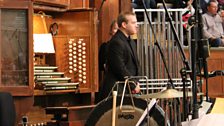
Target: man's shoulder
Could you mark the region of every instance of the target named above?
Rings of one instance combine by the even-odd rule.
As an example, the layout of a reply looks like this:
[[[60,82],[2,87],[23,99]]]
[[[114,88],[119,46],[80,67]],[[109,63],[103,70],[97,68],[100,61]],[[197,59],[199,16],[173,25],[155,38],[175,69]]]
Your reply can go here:
[[[117,46],[115,47],[119,46],[123,46],[125,42],[125,39],[120,36],[115,36],[117,35],[113,36],[109,42],[108,47],[112,47]]]
[[[121,35],[118,33],[117,33],[113,36],[112,37],[109,42],[116,41],[120,40],[121,39]]]
[[[208,13],[204,13],[203,15],[202,13],[202,17],[206,17],[210,15]]]
[[[100,46],[99,48],[105,48],[108,44],[108,42],[103,42]]]
[[[202,16],[203,21],[204,20],[208,20],[208,22],[212,21],[215,17],[214,17],[210,14],[208,13],[204,13]],[[218,15],[218,14],[217,13],[217,15]]]

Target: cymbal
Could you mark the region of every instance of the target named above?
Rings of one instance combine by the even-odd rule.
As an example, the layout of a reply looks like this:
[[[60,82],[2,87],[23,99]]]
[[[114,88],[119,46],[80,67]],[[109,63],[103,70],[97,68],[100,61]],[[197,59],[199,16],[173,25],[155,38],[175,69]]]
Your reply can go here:
[[[191,92],[187,92],[187,97],[192,97],[193,95],[193,93]],[[205,94],[201,92],[200,92],[196,94],[198,95],[196,96],[200,96]]]
[[[178,98],[183,97],[183,93],[182,91],[178,91],[174,89],[169,89],[159,92],[146,95],[142,95],[137,97],[145,99],[148,98],[161,98],[159,99],[168,98]],[[187,92],[186,97],[190,97],[194,96],[192,94],[192,92]],[[197,93],[197,96],[203,95],[203,93]]]
[[[146,98],[162,98],[160,99],[165,98],[174,98],[183,97],[183,92],[178,91],[174,89],[166,89],[168,90],[164,90],[160,92],[156,93],[149,94],[147,95],[142,95],[138,97],[143,98],[145,99]]]

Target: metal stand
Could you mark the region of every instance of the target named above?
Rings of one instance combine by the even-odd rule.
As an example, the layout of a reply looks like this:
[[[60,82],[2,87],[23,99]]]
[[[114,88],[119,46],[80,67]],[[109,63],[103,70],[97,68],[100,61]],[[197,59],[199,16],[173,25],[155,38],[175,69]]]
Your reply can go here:
[[[200,73],[199,71],[200,81],[199,85],[201,92],[202,90],[202,80],[201,82],[202,78],[203,76],[205,78],[206,88],[206,92],[205,93],[206,97],[206,101],[209,102],[210,101],[208,95],[208,77],[209,79],[207,64],[207,60],[203,58],[199,58],[198,61],[198,65],[199,69]],[[203,68],[203,70],[204,68],[203,73],[202,75],[201,69]],[[201,100],[202,102],[202,97]]]
[[[182,98],[183,102],[182,105],[183,103],[183,120],[184,122],[187,118],[188,114],[188,108],[187,104],[188,106],[186,94],[186,88],[187,76],[187,72],[184,68],[180,70],[181,78],[182,76],[183,88],[183,100]]]
[[[196,75],[196,54],[197,44],[202,37],[202,23],[201,25],[202,20],[201,18],[202,10],[200,8],[200,4],[198,0],[195,0],[194,2],[196,9],[196,13],[194,17],[195,21],[192,23],[194,23],[194,27],[193,32],[194,39],[192,39],[191,46],[191,64],[192,62],[191,71],[192,69],[190,76],[192,81],[192,85],[193,101],[193,119],[199,118],[198,117],[198,109],[199,109],[197,101],[197,92]],[[180,42],[177,35],[173,25],[169,14],[165,5],[165,4],[164,0],[163,1],[163,5],[165,9],[166,13],[167,14],[169,18],[168,18],[170,23],[172,27],[171,26],[173,33],[174,31],[175,39],[177,40],[177,44],[182,55],[182,58],[184,65],[185,63],[186,71],[190,71],[190,67],[187,61],[182,48],[181,47]]]
[[[146,7],[144,0],[142,0],[142,2],[145,12],[148,22],[152,30],[153,35],[155,39],[155,44],[159,50],[163,63],[168,76],[168,78],[172,88],[174,89],[175,88],[171,77],[166,63],[163,52],[159,43],[158,43],[156,35],[153,29],[153,28],[152,24],[149,18],[149,16],[147,12]]]
[[[177,47],[178,47],[182,57],[181,57],[184,64],[185,64],[185,68],[181,70],[181,74],[183,78],[182,77],[183,87],[183,106],[184,110],[183,108],[184,118],[183,117],[184,121],[187,117],[187,113],[188,109],[186,105],[185,106],[186,100],[186,91],[184,87],[185,87],[187,73],[190,73],[191,71],[189,63],[188,63],[184,52],[180,43],[180,41],[178,37],[177,33],[172,23],[172,21],[169,13],[168,12],[167,8],[165,4],[165,1],[163,0],[163,4],[167,17],[168,15],[168,20],[171,26],[171,28],[173,32],[175,39],[177,42]],[[195,70],[194,68],[196,67],[192,66],[192,73],[191,77],[193,84],[192,88],[193,94],[196,94],[195,85],[196,85],[195,81],[196,83],[196,74],[197,73],[193,74]],[[197,97],[194,97],[192,98],[197,100]],[[195,60],[194,62],[191,63],[194,64],[195,64]],[[192,59],[195,59],[193,56]]]
[[[159,50],[160,55],[165,69],[168,76],[169,82],[167,85],[167,88],[170,88],[175,89],[175,87],[173,83],[172,78],[170,75],[167,65],[164,55],[164,54],[159,43],[158,43],[156,35],[153,29],[152,23],[151,22],[149,18],[149,16],[147,12],[146,7],[144,0],[142,0],[142,2],[146,16],[149,24],[152,30],[153,35],[155,39],[155,43],[154,43],[157,47]],[[174,101],[175,105],[174,106],[176,106],[176,105],[179,106],[180,104],[180,100],[177,98],[175,98],[175,103]],[[166,8],[165,3],[163,0],[164,7],[167,13],[168,13],[167,9]],[[179,40],[177,36],[177,32],[176,34],[176,38]],[[183,51],[182,49],[183,57],[184,55]],[[173,30],[174,28],[174,26],[172,25],[170,26],[173,26]],[[175,122],[174,122],[175,124],[177,123]],[[174,111],[176,112],[176,110]],[[176,115],[176,113],[174,114]],[[180,43],[179,44],[180,46]],[[175,119],[176,121],[176,118]]]
[[[193,114],[192,118],[194,119],[198,118],[199,115],[198,110],[199,108],[197,102],[197,92],[196,75],[196,50],[198,46],[197,47],[198,43],[198,42],[202,40],[202,11],[200,7],[200,1],[196,0],[194,2],[196,9],[196,13],[194,17],[195,21],[194,20],[193,36],[194,38],[192,40],[191,45],[192,67],[192,81],[193,85],[192,89],[193,93]]]
[[[201,90],[202,92],[202,83],[203,83],[202,79],[205,75],[202,74],[201,70],[203,66],[203,59],[202,58],[198,58],[198,71],[200,72],[197,73],[199,77],[199,82],[198,83],[200,92]],[[200,96],[200,103],[204,102],[203,101],[203,96]],[[206,78],[206,83],[207,83],[207,79]],[[207,85],[207,84],[206,84],[206,85]]]

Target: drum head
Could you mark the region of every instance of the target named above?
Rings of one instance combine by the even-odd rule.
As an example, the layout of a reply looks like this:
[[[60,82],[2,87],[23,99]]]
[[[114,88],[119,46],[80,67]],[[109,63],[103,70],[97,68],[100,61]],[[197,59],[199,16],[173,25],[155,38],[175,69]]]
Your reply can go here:
[[[86,125],[84,126],[111,126],[112,124],[112,110],[113,98],[111,97],[109,98],[104,100],[97,105],[90,114],[86,122]],[[138,98],[134,98],[135,107],[135,111],[133,112],[121,112],[119,106],[120,108],[120,104],[121,98],[120,96],[117,97],[116,112],[116,121],[115,119],[116,126],[135,126],[142,115],[147,105],[147,102],[143,100]],[[150,118],[149,119],[149,126],[164,126],[165,120],[164,115],[164,111],[157,105],[155,105],[151,110],[149,114]],[[132,106],[130,97],[126,96],[124,99],[123,104],[123,109],[130,109],[134,108]],[[147,126],[147,120],[144,120],[141,126]]]

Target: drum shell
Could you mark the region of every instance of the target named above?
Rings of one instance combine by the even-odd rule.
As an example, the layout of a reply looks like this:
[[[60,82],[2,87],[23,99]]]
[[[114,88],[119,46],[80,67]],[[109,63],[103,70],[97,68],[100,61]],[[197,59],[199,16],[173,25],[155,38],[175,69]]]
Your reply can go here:
[[[109,97],[100,102],[93,110],[90,114],[86,122],[85,126],[111,126],[112,122],[112,107],[113,101],[112,97]],[[117,97],[116,112],[116,118],[115,123],[116,121],[116,126],[125,126],[123,125],[130,126],[135,126],[141,116],[146,108],[147,104],[147,103],[145,100],[138,98],[133,97],[133,99],[135,106],[135,112],[121,112],[120,107],[121,96],[119,96]],[[164,126],[165,121],[164,112],[160,107],[156,104],[151,110],[149,113],[150,119],[149,123],[150,123],[151,126]],[[124,97],[123,107],[122,108],[126,110],[127,109],[132,109],[133,107],[131,103],[131,97],[127,96]],[[142,126],[147,125],[147,121],[146,119],[142,122]]]

